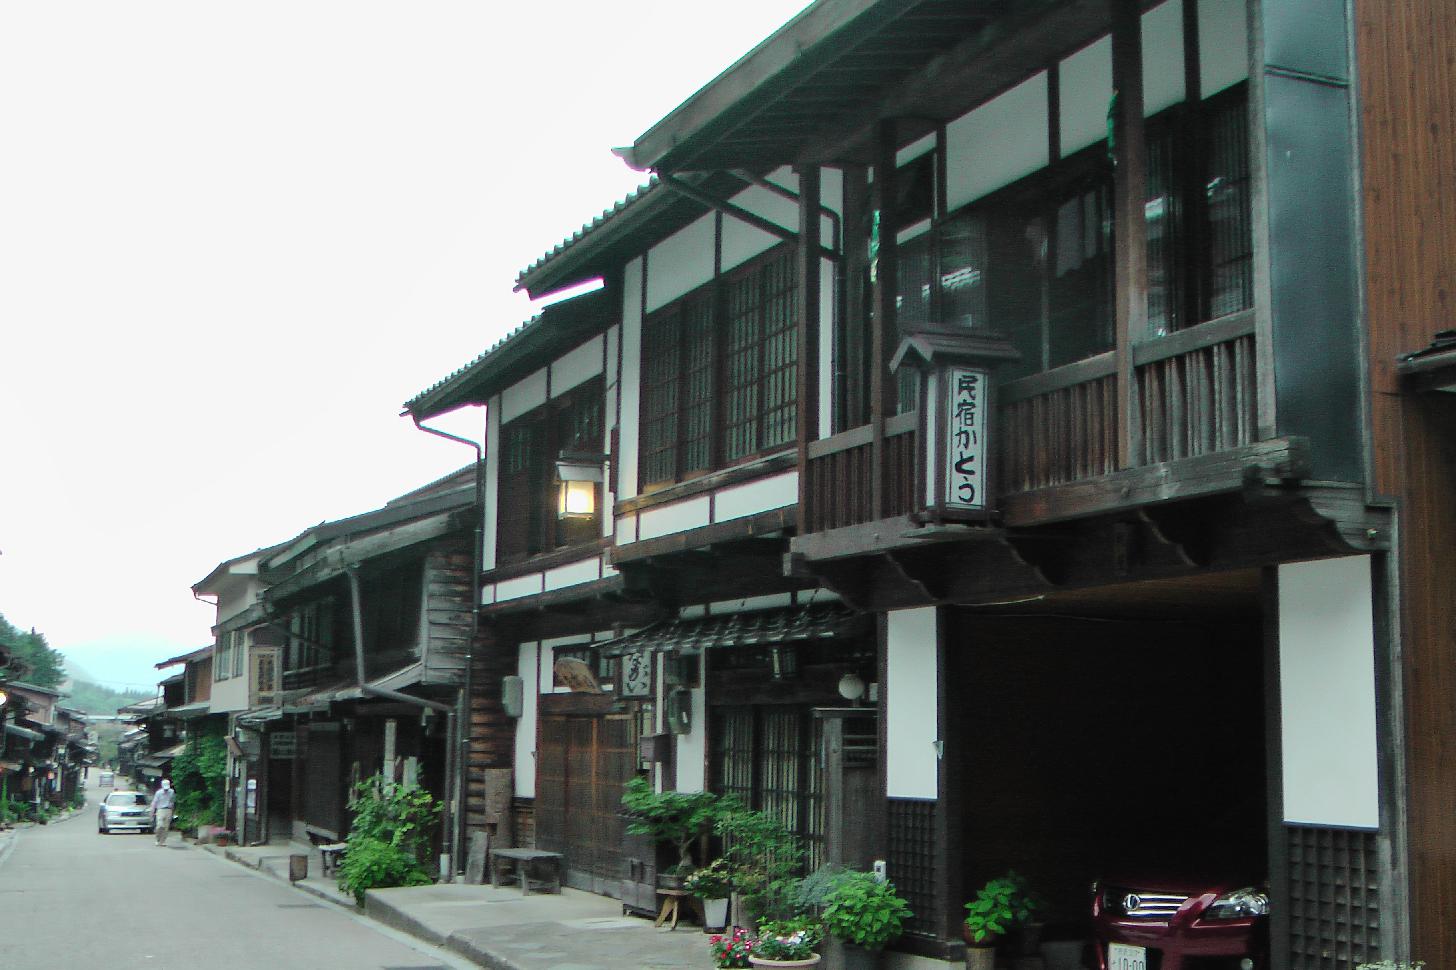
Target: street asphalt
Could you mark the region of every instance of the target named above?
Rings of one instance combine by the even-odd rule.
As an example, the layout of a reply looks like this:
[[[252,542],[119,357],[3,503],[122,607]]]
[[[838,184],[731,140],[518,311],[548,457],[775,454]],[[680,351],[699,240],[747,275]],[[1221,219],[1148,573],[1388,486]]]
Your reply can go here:
[[[0,834],[0,945],[5,965],[50,970],[94,970],[98,968],[176,970],[222,967],[256,970],[463,970],[475,964],[326,900],[307,895],[183,841],[173,832],[168,847],[158,847],[149,834],[99,835],[96,826],[97,802],[109,789],[90,788],[87,808],[67,820]]]

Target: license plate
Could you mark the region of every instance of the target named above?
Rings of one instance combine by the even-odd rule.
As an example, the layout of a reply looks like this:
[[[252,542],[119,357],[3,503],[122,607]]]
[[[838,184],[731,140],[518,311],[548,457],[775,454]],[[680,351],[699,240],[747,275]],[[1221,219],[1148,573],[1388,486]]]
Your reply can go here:
[[[1116,943],[1108,943],[1107,964],[1109,970],[1147,970],[1146,948]]]

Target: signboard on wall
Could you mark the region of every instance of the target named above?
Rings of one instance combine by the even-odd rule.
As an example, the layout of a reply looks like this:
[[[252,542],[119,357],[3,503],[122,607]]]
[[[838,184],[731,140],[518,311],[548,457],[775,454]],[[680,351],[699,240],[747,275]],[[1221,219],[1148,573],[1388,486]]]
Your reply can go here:
[[[649,648],[624,655],[620,658],[622,685],[622,696],[627,698],[652,696],[653,678],[652,679],[653,654]]]
[[[296,757],[296,736],[294,732],[275,732],[269,734],[269,753],[271,758],[278,759],[292,759]]]
[[[945,507],[966,510],[982,510],[986,509],[985,490],[985,465],[987,371],[968,367],[951,367],[946,370],[946,404],[945,495]]]

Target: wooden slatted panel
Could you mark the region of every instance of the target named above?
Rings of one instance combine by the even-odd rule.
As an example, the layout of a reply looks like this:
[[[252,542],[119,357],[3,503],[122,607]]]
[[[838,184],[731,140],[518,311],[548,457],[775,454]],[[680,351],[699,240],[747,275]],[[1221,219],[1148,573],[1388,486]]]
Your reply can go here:
[[[635,735],[631,716],[623,714],[598,717],[542,717],[539,738],[536,813],[536,840],[540,848],[565,853],[569,881],[581,888],[615,890],[625,871],[622,859],[624,824],[620,815],[620,797],[635,763]]]
[[[886,437],[884,454],[887,509],[880,515],[872,506],[872,447],[868,441],[809,458],[807,466],[805,532],[819,532],[907,514],[917,508],[917,432],[910,430]]]
[[[936,869],[944,855],[938,846],[935,834],[935,801],[889,799],[887,803],[889,828],[888,873],[890,880],[908,903],[914,915],[906,924],[906,934],[930,936],[931,914],[940,911],[940,901],[936,899]]]
[[[1136,369],[1144,435],[1141,454],[1148,464],[1192,457],[1246,445],[1254,441],[1256,414],[1256,384],[1254,337],[1250,334],[1152,362]]]
[[[1101,476],[1117,470],[1117,443],[1118,439],[1116,377],[1111,375],[1049,391],[1007,404],[1000,409],[1000,479],[1003,492],[1018,492]]]
[[[1308,827],[1288,828],[1290,884],[1288,905],[1292,970],[1335,970],[1378,959],[1381,945],[1379,875],[1376,836],[1371,832]]]

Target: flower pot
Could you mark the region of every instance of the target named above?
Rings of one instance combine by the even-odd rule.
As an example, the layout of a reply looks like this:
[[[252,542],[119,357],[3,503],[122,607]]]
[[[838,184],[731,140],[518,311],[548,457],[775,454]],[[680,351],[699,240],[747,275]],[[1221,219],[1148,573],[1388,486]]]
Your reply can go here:
[[[704,898],[702,902],[704,915],[704,926],[705,932],[714,933],[722,932],[727,925],[729,902],[729,898]]]
[[[751,966],[757,968],[805,968],[817,966],[821,960],[821,955],[816,953],[807,958],[796,960],[777,960],[753,956],[749,957]]]
[[[684,876],[676,874],[658,873],[656,876],[657,888],[664,889],[681,890],[683,887]]]
[[[966,970],[994,970],[995,964],[996,950],[994,946],[982,946],[968,945],[966,949]]]

